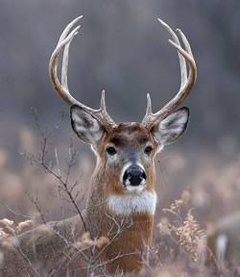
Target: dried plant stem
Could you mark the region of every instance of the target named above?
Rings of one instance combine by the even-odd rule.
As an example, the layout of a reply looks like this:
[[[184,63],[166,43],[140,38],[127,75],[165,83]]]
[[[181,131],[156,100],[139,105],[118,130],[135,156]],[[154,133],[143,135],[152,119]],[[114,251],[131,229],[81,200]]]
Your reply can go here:
[[[63,180],[62,176],[59,175],[52,170],[47,164],[45,158],[46,160],[47,148],[47,138],[45,137],[43,141],[40,164],[45,170],[45,171],[51,175],[56,179],[57,179],[59,183],[63,186],[64,190],[67,194],[70,200],[77,212],[80,217],[81,221],[82,221],[85,232],[87,232],[87,228],[86,223],[83,216],[81,211],[78,206],[71,192],[72,192],[72,189],[69,189],[67,181],[68,181],[68,177],[70,173],[70,167],[73,165],[69,164],[69,169],[68,171],[66,180]]]

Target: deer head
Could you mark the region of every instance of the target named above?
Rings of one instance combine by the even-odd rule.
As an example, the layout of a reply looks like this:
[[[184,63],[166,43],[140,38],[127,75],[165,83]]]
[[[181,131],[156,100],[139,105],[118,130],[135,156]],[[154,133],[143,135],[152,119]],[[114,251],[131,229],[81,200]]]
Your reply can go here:
[[[115,123],[106,110],[105,97],[105,91],[102,91],[101,104],[99,109],[93,109],[76,100],[69,92],[67,80],[68,60],[69,47],[80,26],[73,28],[76,23],[83,17],[81,16],[73,20],[65,29],[61,35],[50,60],[49,69],[50,78],[54,88],[60,97],[71,106],[70,113],[71,121],[73,130],[82,141],[90,144],[99,161],[104,165],[104,170],[111,179],[111,187],[108,188],[112,193],[117,194],[138,193],[147,190],[153,190],[153,164],[156,153],[166,145],[175,142],[185,131],[188,123],[189,115],[189,109],[185,107],[177,110],[189,94],[196,80],[197,73],[196,66],[188,41],[183,33],[178,28],[175,33],[166,23],[159,19],[158,20],[166,29],[172,38],[168,41],[177,50],[180,64],[181,80],[180,88],[175,97],[160,110],[155,113],[152,112],[150,94],[147,95],[147,106],[146,113],[141,123]],[[61,82],[58,77],[57,71],[59,56],[63,51],[61,78]],[[182,47],[177,34],[179,35],[184,47]]]

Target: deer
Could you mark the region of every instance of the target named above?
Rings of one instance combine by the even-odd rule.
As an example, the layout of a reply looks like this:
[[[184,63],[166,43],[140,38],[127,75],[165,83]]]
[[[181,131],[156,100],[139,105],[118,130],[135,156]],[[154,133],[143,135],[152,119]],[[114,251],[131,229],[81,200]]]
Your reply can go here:
[[[150,95],[147,96],[147,108],[146,113],[141,123],[132,122],[116,123],[107,112],[105,100],[105,91],[102,92],[100,109],[96,110],[91,108],[76,100],[69,91],[67,82],[68,52],[71,41],[77,33],[80,26],[71,29],[80,18],[78,17],[70,23],[62,33],[50,60],[49,69],[50,78],[54,88],[59,96],[70,106],[70,114],[72,129],[83,142],[90,144],[96,156],[97,162],[90,184],[91,191],[87,206],[87,227],[92,237],[99,235],[99,226],[101,226],[101,235],[107,235],[109,226],[109,216],[120,219],[127,217],[132,219],[132,226],[123,232],[122,236],[111,243],[104,253],[107,260],[114,259],[117,255],[131,253],[136,251],[140,254],[132,255],[131,259],[127,256],[113,262],[108,267],[110,273],[114,273],[118,267],[125,272],[141,270],[142,256],[145,245],[150,245],[152,240],[154,216],[156,205],[155,181],[156,177],[154,161],[155,156],[165,145],[175,142],[183,133],[186,129],[189,117],[189,109],[184,107],[178,110],[175,109],[184,101],[191,90],[196,80],[196,64],[188,41],[184,34],[178,28],[177,32],[182,40],[184,47],[182,49],[178,36],[166,23],[159,19],[160,23],[165,27],[172,37],[170,42],[177,51],[179,56],[181,75],[181,83],[179,92],[172,100],[156,113],[152,112]],[[59,80],[57,72],[59,55],[63,52],[61,81]],[[187,64],[189,68],[189,75],[187,71]]]
[[[84,232],[88,231],[92,240],[102,237],[107,237],[109,242],[97,250],[97,256],[105,263],[107,272],[112,275],[117,272],[126,273],[136,273],[141,272],[144,262],[144,250],[151,245],[153,238],[154,217],[157,201],[157,197],[155,189],[156,179],[155,157],[165,146],[178,140],[186,130],[189,120],[189,107],[179,107],[189,95],[196,81],[197,75],[197,69],[190,45],[184,33],[178,28],[175,33],[163,20],[158,19],[159,23],[166,29],[170,36],[169,42],[177,52],[179,61],[181,78],[179,91],[163,108],[153,113],[150,94],[147,95],[147,106],[145,115],[141,123],[135,122],[124,122],[116,123],[107,112],[104,89],[101,94],[100,109],[94,109],[73,98],[68,87],[68,60],[70,44],[78,33],[80,26],[76,24],[82,19],[81,15],[69,23],[63,31],[49,61],[49,74],[52,85],[58,96],[70,106],[70,117],[72,129],[81,141],[90,145],[96,157],[96,165],[89,184],[90,189],[83,220],[78,220],[76,225],[75,220],[68,219],[63,223],[54,224],[58,230],[69,224],[74,224],[75,236],[80,237]],[[63,250],[63,242],[59,248],[56,241],[50,256],[53,257]],[[62,61],[60,78],[58,72],[60,57]],[[75,272],[73,276],[85,276]],[[68,236],[68,232],[63,232],[62,236]],[[49,244],[52,239],[48,239]],[[55,235],[54,239],[58,240]]]

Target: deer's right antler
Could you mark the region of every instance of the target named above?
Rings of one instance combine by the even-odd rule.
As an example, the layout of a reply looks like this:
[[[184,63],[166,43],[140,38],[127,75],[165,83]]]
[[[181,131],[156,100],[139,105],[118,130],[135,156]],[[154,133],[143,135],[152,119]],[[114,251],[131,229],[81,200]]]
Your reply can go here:
[[[62,33],[60,37],[56,47],[51,56],[49,64],[49,74],[51,82],[58,95],[69,105],[77,105],[98,120],[106,130],[110,130],[116,126],[116,123],[112,119],[107,112],[106,108],[105,97],[105,90],[102,91],[101,100],[101,104],[99,109],[93,109],[76,100],[70,93],[68,87],[67,77],[68,65],[68,59],[69,47],[74,37],[78,33],[79,25],[71,31],[73,27],[83,16],[79,16],[67,25],[67,26]],[[61,81],[59,80],[58,75],[58,66],[59,56],[63,51],[61,74]]]

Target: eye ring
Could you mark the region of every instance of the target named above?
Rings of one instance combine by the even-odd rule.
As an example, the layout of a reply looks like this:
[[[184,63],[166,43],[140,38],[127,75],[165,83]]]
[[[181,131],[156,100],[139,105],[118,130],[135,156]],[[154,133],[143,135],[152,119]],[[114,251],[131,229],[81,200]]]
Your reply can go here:
[[[146,155],[150,155],[153,149],[153,147],[151,146],[147,146],[144,150],[144,152]]]
[[[108,148],[107,146],[106,152],[111,156],[115,155],[117,152],[117,151],[114,147],[110,146]]]

